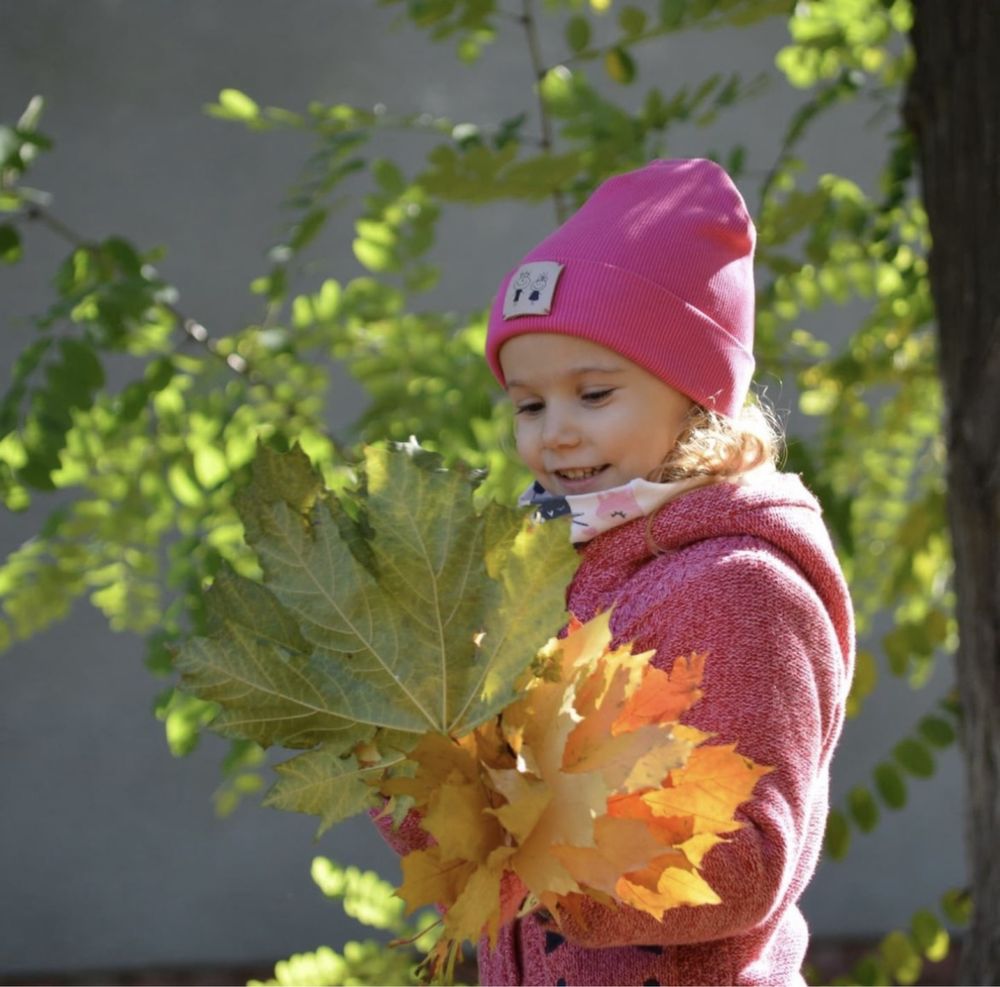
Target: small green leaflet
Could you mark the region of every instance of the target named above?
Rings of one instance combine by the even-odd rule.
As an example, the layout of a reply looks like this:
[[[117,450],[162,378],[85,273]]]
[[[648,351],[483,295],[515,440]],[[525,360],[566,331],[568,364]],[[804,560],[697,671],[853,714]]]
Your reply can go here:
[[[207,592],[209,635],[189,640],[175,657],[182,689],[221,706],[212,727],[225,735],[307,751],[277,767],[279,779],[266,800],[276,807],[320,815],[324,828],[373,804],[369,782],[404,757],[425,732],[464,735],[499,712],[515,697],[515,683],[542,645],[565,622],[564,591],[578,561],[562,520],[538,526],[520,511],[492,503],[479,513],[472,504],[475,481],[467,469],[443,470],[439,458],[412,443],[405,446],[374,446],[366,448],[358,492],[340,499],[324,489],[318,473],[298,446],[283,454],[260,445],[249,485],[236,498],[247,542],[255,552],[264,576],[261,584],[225,569]]]

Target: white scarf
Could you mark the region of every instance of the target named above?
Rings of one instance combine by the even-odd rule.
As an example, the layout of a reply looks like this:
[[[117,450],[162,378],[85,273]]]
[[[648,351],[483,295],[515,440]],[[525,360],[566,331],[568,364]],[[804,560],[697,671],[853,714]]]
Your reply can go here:
[[[664,483],[658,483],[636,478],[621,486],[591,493],[561,496],[548,493],[536,481],[521,496],[518,502],[520,506],[537,506],[537,516],[542,520],[571,515],[571,541],[575,544],[587,542],[602,532],[640,517],[650,515],[667,502],[680,494],[696,487],[706,485],[704,476]]]

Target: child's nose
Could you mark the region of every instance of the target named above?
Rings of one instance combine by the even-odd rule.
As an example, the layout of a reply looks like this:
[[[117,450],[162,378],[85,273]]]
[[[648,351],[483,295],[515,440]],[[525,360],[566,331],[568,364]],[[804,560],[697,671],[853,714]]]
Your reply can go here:
[[[579,432],[575,416],[565,410],[550,406],[547,410],[543,427],[543,442],[547,448],[563,448],[577,444],[579,440]]]

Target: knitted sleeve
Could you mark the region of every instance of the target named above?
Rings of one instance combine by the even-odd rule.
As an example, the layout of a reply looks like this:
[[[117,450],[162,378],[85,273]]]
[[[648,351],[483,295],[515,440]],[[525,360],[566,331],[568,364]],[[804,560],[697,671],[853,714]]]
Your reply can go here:
[[[644,606],[633,599],[620,608],[625,623],[611,624],[618,643],[633,640],[641,651],[656,648],[655,664],[669,669],[676,656],[707,650],[702,698],[686,717],[688,723],[713,733],[717,742],[736,742],[738,751],[775,769],[759,781],[752,798],[736,812],[744,827],[705,856],[701,871],[723,901],[718,905],[684,906],[667,911],[660,921],[627,906],[609,908],[587,901],[581,922],[564,915],[562,932],[571,942],[586,947],[707,942],[747,932],[798,898],[812,873],[823,836],[827,806],[829,756],[840,729],[847,683],[844,660],[831,622],[815,590],[785,557],[753,539],[741,539],[741,547],[721,553],[695,550],[678,588]]]
[[[383,808],[369,809],[369,815],[383,839],[397,855],[402,856],[414,850],[425,849],[433,843],[432,837],[420,826],[421,816],[415,811],[408,812],[397,827],[393,826],[392,817],[383,813]]]

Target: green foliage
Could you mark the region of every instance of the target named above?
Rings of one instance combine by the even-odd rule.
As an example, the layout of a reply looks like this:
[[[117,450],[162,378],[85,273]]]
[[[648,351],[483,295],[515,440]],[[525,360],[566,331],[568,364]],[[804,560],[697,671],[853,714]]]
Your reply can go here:
[[[495,0],[379,0],[385,5],[405,5],[407,15],[417,27],[428,30],[432,39],[438,40],[458,35],[457,55],[464,61],[474,61],[482,47],[494,39],[496,32],[495,24],[498,5]]]
[[[563,186],[577,202],[581,201],[597,183],[614,173],[639,165],[664,154],[669,128],[691,122],[700,125],[711,123],[718,114],[759,94],[764,85],[761,78],[746,81],[736,75],[713,74],[694,87],[683,84],[667,97],[658,87],[648,90],[639,110],[634,113],[602,94],[594,81],[581,69],[559,64],[550,69],[540,78],[539,93],[543,107],[557,125],[559,134],[569,146],[578,145],[578,177]],[[627,47],[611,48],[604,56],[605,67],[616,81],[627,83],[636,80],[637,70]]]
[[[463,470],[442,470],[440,458],[412,444],[394,449],[367,447],[357,491],[333,497],[298,446],[282,456],[261,445],[253,465],[251,482],[236,498],[248,545],[259,562],[263,583],[222,568],[206,596],[208,635],[189,640],[175,657],[184,690],[221,707],[212,729],[264,747],[275,745],[309,751],[277,767],[279,778],[266,803],[321,816],[323,829],[374,804],[371,782],[400,761],[427,731],[461,736],[486,721],[514,699],[514,681],[562,621],[564,589],[577,563],[563,524],[534,525],[519,511],[491,503],[479,514],[473,505],[474,479]]]
[[[20,259],[22,254],[20,236],[16,228],[10,224],[1,224],[0,229],[0,262],[7,263],[15,263]]]
[[[894,745],[891,755],[877,763],[872,772],[872,787],[856,784],[848,794],[845,808],[832,808],[828,818],[825,839],[825,851],[836,860],[847,855],[851,842],[852,826],[867,834],[879,824],[880,804],[892,810],[903,809],[908,799],[906,775],[922,780],[933,777],[936,771],[933,751],[947,749],[956,741],[955,722],[958,712],[954,699],[949,697],[937,704],[937,710],[922,717],[915,728]]]
[[[814,0],[808,3],[796,4],[789,20],[789,28],[794,43],[779,52],[776,61],[794,86],[807,87],[840,74],[846,70],[875,76],[884,83],[894,85],[901,83],[909,74],[911,56],[905,40],[912,22],[911,0]]]
[[[251,980],[247,987],[298,987],[303,984],[324,987],[358,984],[383,984],[416,985],[422,982],[417,973],[418,961],[432,949],[439,934],[438,918],[424,911],[408,922],[403,915],[403,901],[395,895],[393,887],[373,872],[342,866],[324,857],[316,857],[312,865],[312,878],[328,899],[341,901],[345,913],[367,928],[388,932],[399,945],[387,949],[383,942],[374,940],[348,941],[339,953],[328,947],[321,947],[314,952],[297,954],[276,964],[273,979],[262,981]]]
[[[0,125],[0,213],[16,213],[27,206],[45,204],[49,197],[44,193],[24,185],[22,180],[39,153],[51,149],[52,141],[37,129],[44,107],[44,100],[39,96],[34,96],[14,126]],[[6,262],[12,263],[20,259],[19,235],[15,224],[5,224],[3,237],[6,243]]]
[[[760,218],[761,262],[777,273],[765,290],[758,346],[767,359],[780,360],[802,353],[800,411],[823,419],[820,441],[811,450],[792,446],[790,460],[823,496],[856,604],[859,631],[864,634],[876,614],[891,608],[896,623],[880,642],[889,670],[919,686],[928,680],[938,654],[952,652],[957,644],[944,499],[944,449],[940,432],[942,412],[926,261],[928,239],[925,213],[909,191],[912,149],[904,140],[892,145],[884,198],[875,201],[842,177],[822,176],[814,189],[804,193],[796,188],[797,163],[789,157],[773,174]],[[844,302],[853,297],[868,299],[870,312],[843,352],[832,355],[799,322],[822,304]],[[878,676],[872,654],[863,650],[848,712],[858,715]],[[802,243],[805,257],[788,256],[785,245]]]
[[[518,149],[514,143],[508,143],[499,149],[493,150],[481,144],[467,143],[465,147],[456,148],[444,145],[434,149],[428,157],[432,167],[420,178],[427,191],[444,201],[482,203],[499,199],[519,199],[535,201],[547,198],[566,185],[574,178],[580,167],[579,157],[573,153],[557,156],[543,154],[516,161]]]
[[[875,948],[861,957],[848,974],[836,976],[828,983],[844,987],[855,985],[907,985],[917,983],[921,977],[926,962],[936,963],[946,958],[952,946],[951,935],[936,913],[928,908],[919,908],[912,916],[908,928],[893,930],[883,937]],[[958,926],[968,925],[969,913],[968,893],[953,888],[941,896],[940,910],[946,922]],[[810,971],[809,983],[815,983],[819,978],[815,971]]]

